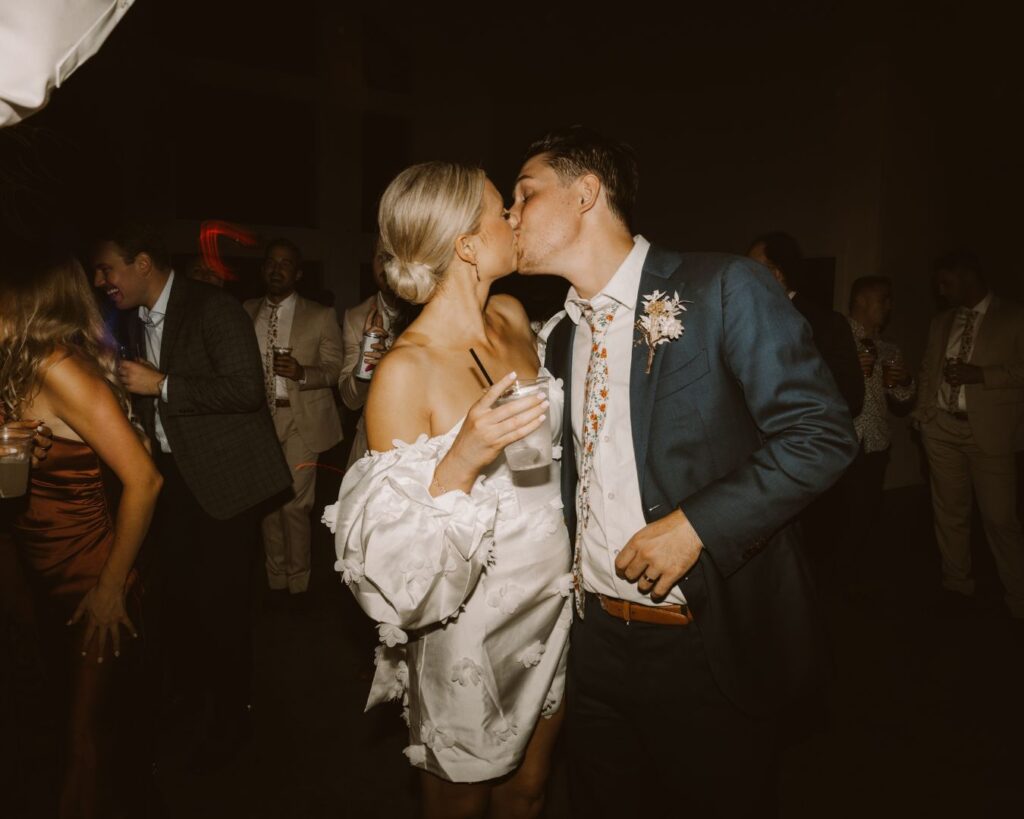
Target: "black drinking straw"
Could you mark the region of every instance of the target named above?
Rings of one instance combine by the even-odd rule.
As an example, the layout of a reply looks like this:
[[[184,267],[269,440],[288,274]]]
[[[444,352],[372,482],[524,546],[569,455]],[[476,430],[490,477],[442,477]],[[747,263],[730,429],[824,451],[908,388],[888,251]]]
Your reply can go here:
[[[479,357],[471,347],[469,351],[478,367],[486,380],[489,386],[493,386],[494,382],[493,381],[487,372]]]

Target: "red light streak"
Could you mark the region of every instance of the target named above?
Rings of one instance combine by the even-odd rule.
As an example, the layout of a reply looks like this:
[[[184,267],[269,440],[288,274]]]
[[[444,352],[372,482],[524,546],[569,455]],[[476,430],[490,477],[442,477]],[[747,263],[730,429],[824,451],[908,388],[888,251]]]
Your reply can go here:
[[[200,230],[200,247],[205,265],[219,278],[225,281],[236,281],[239,277],[230,270],[220,258],[218,247],[218,237],[224,236],[244,246],[251,247],[256,245],[258,240],[253,232],[221,220],[207,220],[202,223]]]

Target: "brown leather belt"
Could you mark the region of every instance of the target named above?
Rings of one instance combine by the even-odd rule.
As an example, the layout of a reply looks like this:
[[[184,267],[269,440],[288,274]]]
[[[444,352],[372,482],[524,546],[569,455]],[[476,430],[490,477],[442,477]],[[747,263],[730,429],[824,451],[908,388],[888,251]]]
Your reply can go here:
[[[693,622],[694,618],[687,605],[672,604],[660,606],[649,606],[606,596],[601,594],[596,594],[603,610],[612,616],[625,621],[627,624],[633,621],[672,626],[686,626]]]
[[[289,399],[285,399],[277,398],[275,401],[275,407],[280,408],[290,407],[291,405]]]

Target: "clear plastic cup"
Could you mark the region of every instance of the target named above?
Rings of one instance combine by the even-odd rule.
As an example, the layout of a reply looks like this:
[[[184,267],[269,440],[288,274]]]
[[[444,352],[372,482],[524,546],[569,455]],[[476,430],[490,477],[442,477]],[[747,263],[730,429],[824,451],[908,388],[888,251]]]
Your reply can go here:
[[[34,431],[0,426],[0,498],[13,498],[22,496],[27,492],[32,453],[34,444]]]
[[[504,451],[509,468],[515,472],[532,470],[550,465],[552,460],[552,439],[550,415],[546,414],[543,423],[525,437],[506,446]],[[514,400],[542,392],[545,397],[549,397],[549,376],[539,376],[538,378],[518,381],[503,393],[493,405],[497,407]]]

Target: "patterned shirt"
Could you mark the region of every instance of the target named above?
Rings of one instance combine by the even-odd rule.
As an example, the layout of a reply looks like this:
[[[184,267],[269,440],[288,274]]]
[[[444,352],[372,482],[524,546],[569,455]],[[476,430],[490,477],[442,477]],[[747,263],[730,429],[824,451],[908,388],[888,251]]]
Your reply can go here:
[[[847,318],[859,351],[863,349],[861,341],[868,338],[874,341],[877,352],[877,357],[871,376],[864,378],[865,390],[863,410],[854,420],[855,431],[864,451],[868,453],[885,451],[891,446],[891,433],[888,420],[887,397],[897,403],[903,404],[912,400],[916,393],[916,385],[913,380],[906,386],[885,387],[883,378],[884,362],[897,360],[904,361],[902,353],[897,345],[870,333],[855,319]]]

